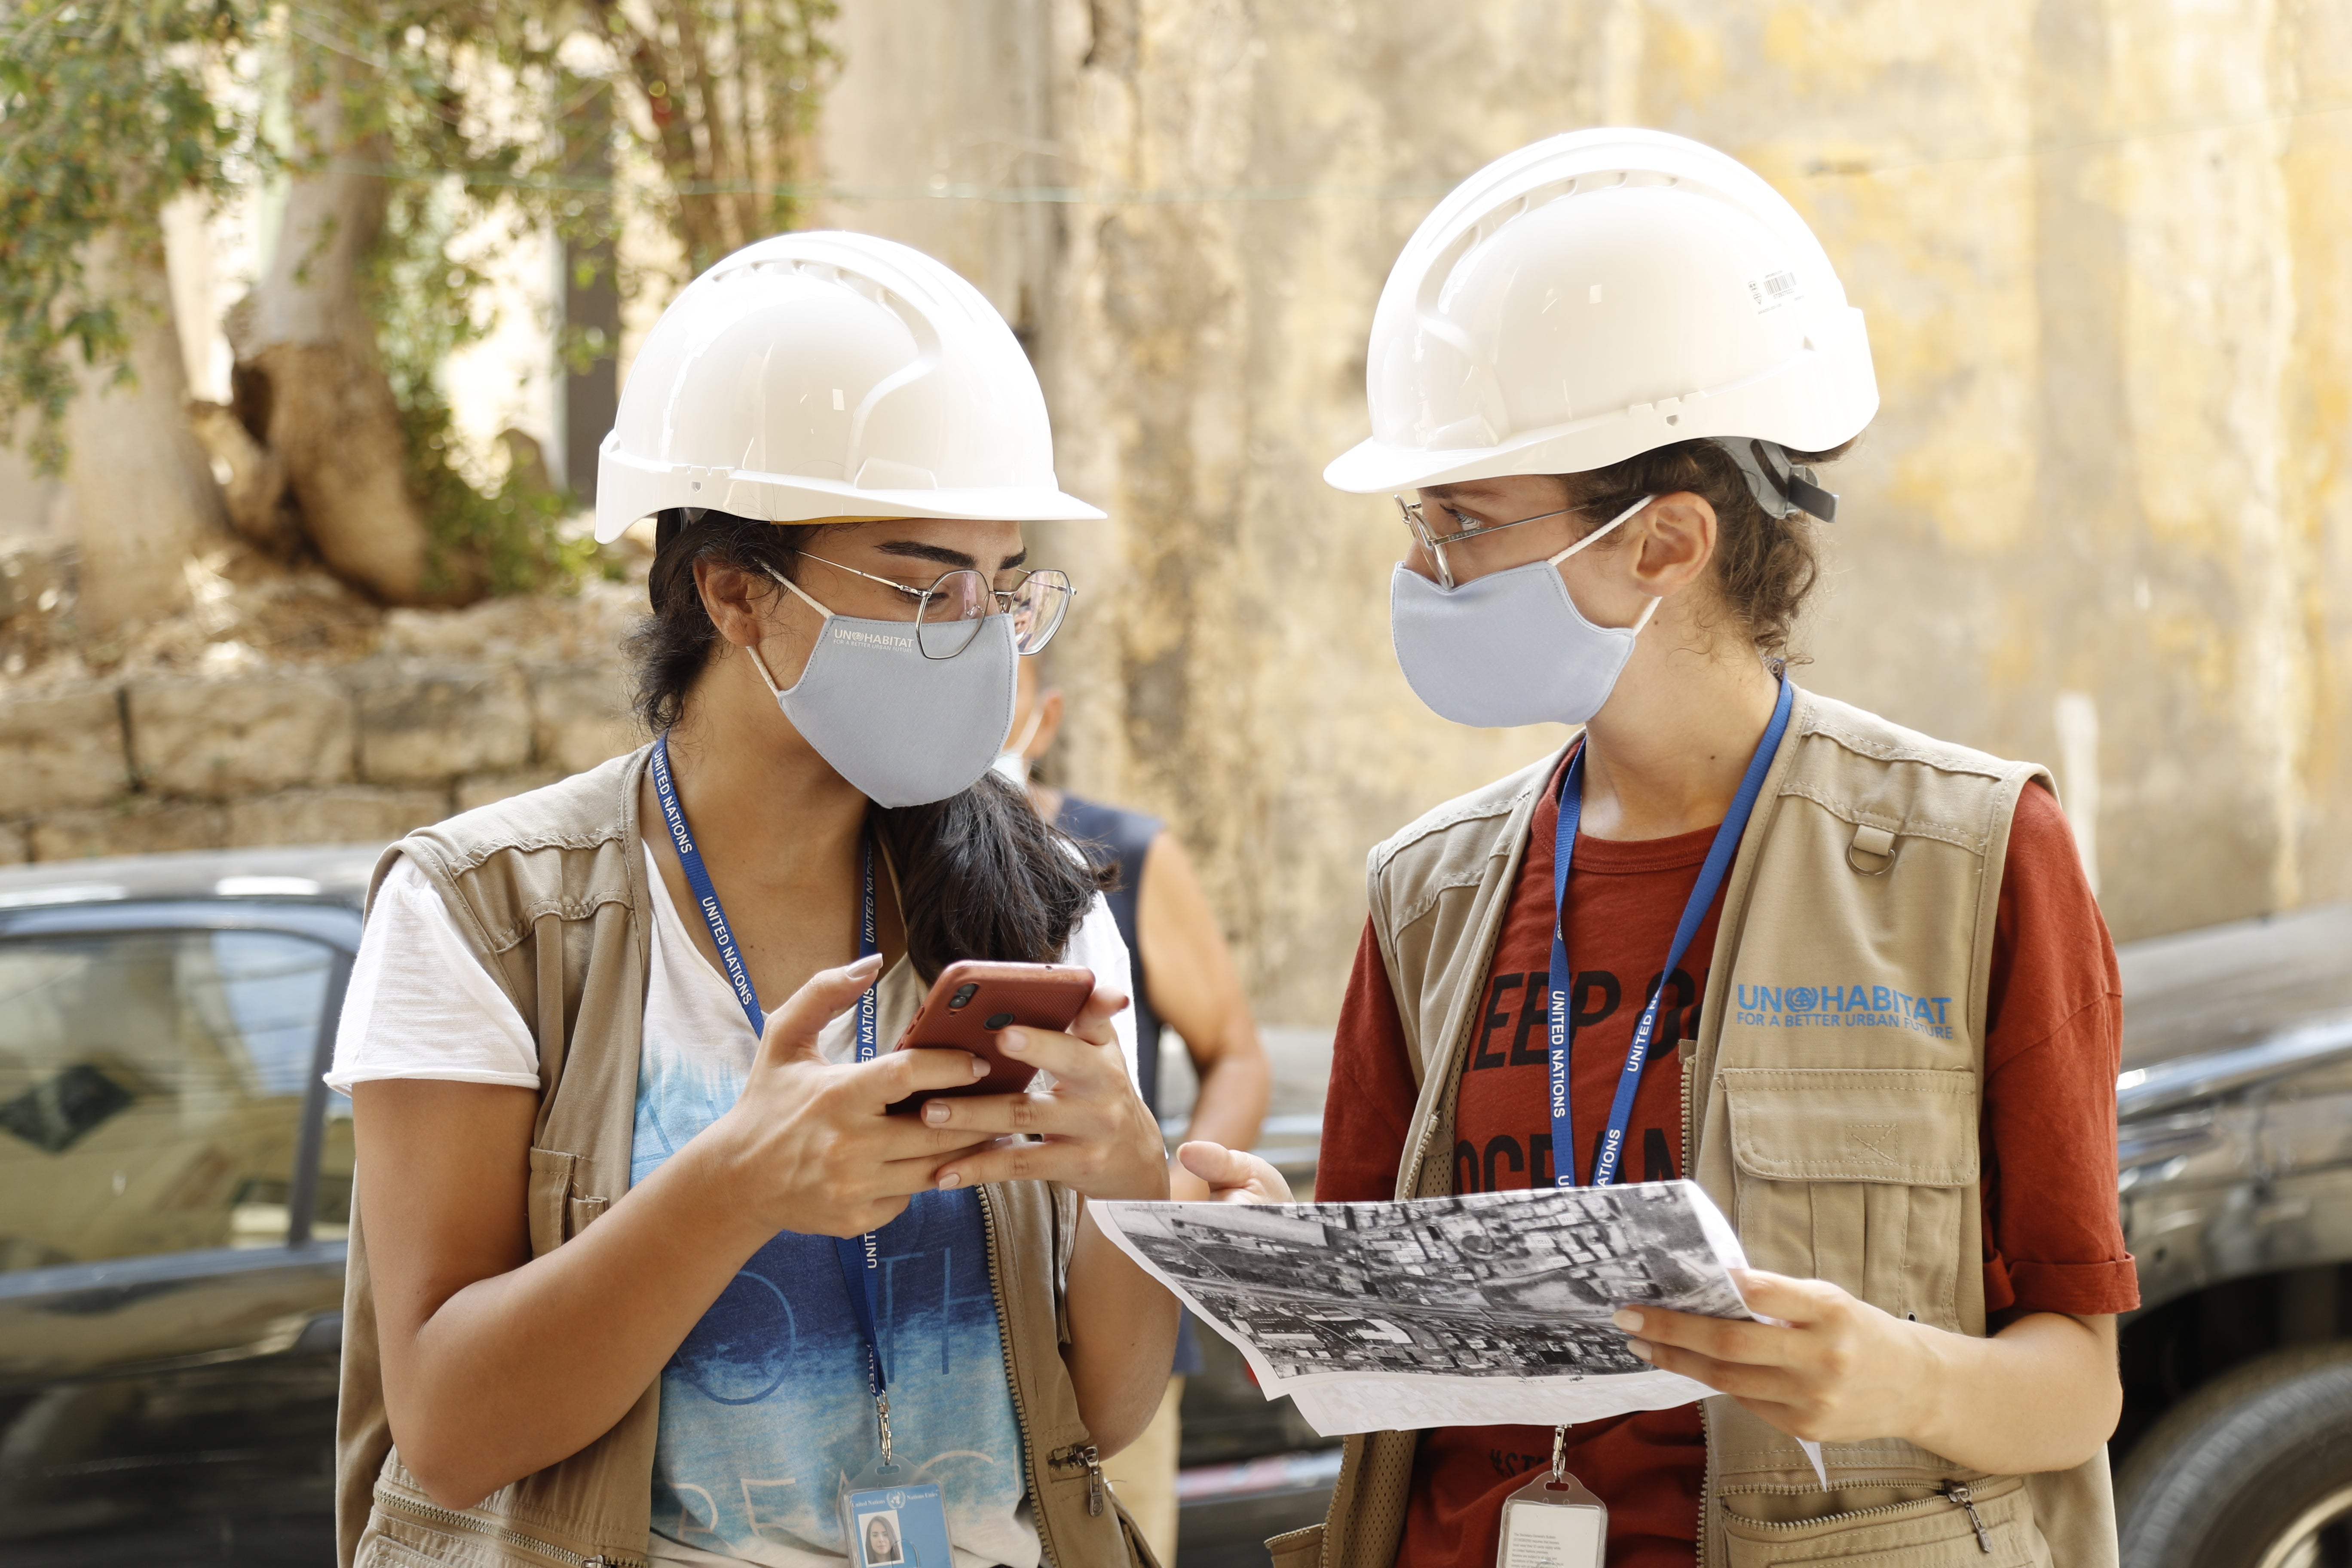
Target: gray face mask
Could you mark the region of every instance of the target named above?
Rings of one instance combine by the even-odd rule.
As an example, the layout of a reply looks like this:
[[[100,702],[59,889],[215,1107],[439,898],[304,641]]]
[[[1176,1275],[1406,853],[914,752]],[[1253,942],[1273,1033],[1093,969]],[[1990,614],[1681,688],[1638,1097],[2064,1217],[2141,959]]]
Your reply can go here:
[[[1418,697],[1437,714],[1464,724],[1502,728],[1540,722],[1585,723],[1605,702],[1642,630],[1661,601],[1653,599],[1630,628],[1596,627],[1576,608],[1557,564],[1612,531],[1655,498],[1644,497],[1608,523],[1551,557],[1460,584],[1450,591],[1400,564],[1391,576],[1391,637],[1402,670]]]
[[[967,790],[991,768],[1012,724],[1017,692],[1017,658],[1012,616],[989,615],[968,647],[950,659],[928,659],[918,647],[914,622],[837,616],[781,574],[776,580],[825,618],[805,668],[792,689],[780,691],[755,647],[751,661],[795,729],[845,779],[879,806],[900,807],[942,800]]]

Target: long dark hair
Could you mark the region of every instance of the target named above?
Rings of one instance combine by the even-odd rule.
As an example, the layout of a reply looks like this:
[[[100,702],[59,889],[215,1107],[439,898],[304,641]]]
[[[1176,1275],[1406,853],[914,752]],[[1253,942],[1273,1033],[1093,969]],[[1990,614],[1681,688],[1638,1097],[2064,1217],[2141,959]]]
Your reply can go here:
[[[962,793],[940,802],[901,808],[869,807],[871,821],[898,875],[909,956],[927,983],[953,961],[967,959],[1045,963],[1056,961],[1104,884],[1097,869],[1073,843],[1039,817],[1024,792],[992,771]],[[656,555],[647,585],[653,610],[625,645],[634,666],[634,710],[649,730],[658,734],[679,721],[688,693],[721,642],[696,586],[694,563],[706,560],[773,582],[766,574],[796,577],[800,551],[824,525],[772,523],[714,510],[665,510],[656,521]]]

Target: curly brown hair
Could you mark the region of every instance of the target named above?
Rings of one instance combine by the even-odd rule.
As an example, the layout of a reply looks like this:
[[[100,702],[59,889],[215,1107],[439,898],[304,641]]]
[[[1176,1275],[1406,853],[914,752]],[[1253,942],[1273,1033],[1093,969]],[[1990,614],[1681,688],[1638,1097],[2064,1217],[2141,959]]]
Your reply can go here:
[[[1658,447],[1605,468],[1558,476],[1566,488],[1568,503],[1594,528],[1646,497],[1686,491],[1706,499],[1717,515],[1718,537],[1714,561],[1715,592],[1723,610],[1764,658],[1780,664],[1803,661],[1790,655],[1790,639],[1805,601],[1822,574],[1816,520],[1801,511],[1777,520],[1758,504],[1738,463],[1711,439],[1694,439]],[[1858,437],[1824,452],[1788,451],[1790,463],[1817,466],[1835,460],[1851,450]]]

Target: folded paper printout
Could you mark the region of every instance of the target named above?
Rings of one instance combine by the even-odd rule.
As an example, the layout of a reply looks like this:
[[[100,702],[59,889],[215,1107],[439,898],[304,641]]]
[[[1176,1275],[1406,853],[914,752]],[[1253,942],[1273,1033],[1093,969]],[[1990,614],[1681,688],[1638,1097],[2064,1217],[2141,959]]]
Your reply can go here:
[[[1726,1318],[1750,1318],[1729,1275],[1746,1260],[1733,1230],[1696,1183],[1678,1181],[1594,1188],[1548,1188],[1399,1202],[1266,1205],[1097,1201],[1088,1206],[1108,1236],[1243,1354],[1268,1398],[1286,1395],[1322,1435],[1464,1425],[1578,1423],[1692,1402],[1712,1391],[1634,1358],[1610,1316],[1622,1306],[1652,1306]]]

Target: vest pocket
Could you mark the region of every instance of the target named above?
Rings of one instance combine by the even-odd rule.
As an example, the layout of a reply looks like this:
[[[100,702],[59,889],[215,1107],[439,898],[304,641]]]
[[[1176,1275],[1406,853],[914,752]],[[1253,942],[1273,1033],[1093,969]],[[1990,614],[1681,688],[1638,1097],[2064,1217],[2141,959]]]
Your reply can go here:
[[[1815,1568],[1901,1563],[1906,1568],[2053,1568],[2047,1545],[2034,1524],[2029,1494],[2021,1479],[2013,1477],[1976,1483],[1966,1505],[1935,1489],[1922,1485],[1845,1488],[1798,1497],[1727,1488],[1720,1495],[1719,1521],[1729,1568],[1774,1568],[1801,1563]],[[1823,1507],[1830,1510],[1791,1517],[1799,1506]]]
[[[1734,1223],[1752,1264],[1770,1271],[1829,1280],[1885,1310],[1957,1329],[1958,1269],[1979,1256],[1976,1239],[1962,1236],[1968,1190],[1979,1181],[1978,1110],[1974,1074],[1937,1069],[1725,1068],[1717,1076],[1727,1104],[1736,1177]]]

